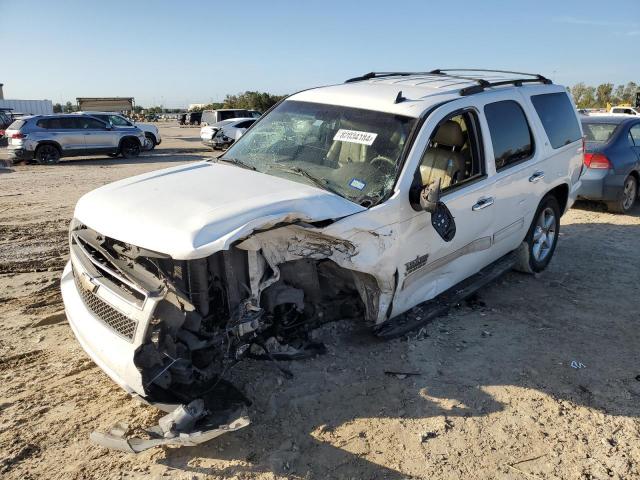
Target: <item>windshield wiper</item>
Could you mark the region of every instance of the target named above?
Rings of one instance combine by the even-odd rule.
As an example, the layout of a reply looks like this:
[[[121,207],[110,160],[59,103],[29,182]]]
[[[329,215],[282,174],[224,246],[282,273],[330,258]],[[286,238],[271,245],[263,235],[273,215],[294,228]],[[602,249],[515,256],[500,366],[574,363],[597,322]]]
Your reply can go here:
[[[292,173],[302,176],[310,180],[317,186],[321,188],[337,195],[342,196],[338,191],[330,187],[326,179],[322,179],[314,176],[307,171],[301,168],[297,167],[281,167],[277,164],[271,166],[277,167],[280,170],[285,172]]]
[[[212,161],[217,162],[224,162],[232,164],[243,168],[248,169],[255,171],[257,170],[256,167],[243,162],[240,160],[233,158],[219,158],[215,159],[212,159]]]

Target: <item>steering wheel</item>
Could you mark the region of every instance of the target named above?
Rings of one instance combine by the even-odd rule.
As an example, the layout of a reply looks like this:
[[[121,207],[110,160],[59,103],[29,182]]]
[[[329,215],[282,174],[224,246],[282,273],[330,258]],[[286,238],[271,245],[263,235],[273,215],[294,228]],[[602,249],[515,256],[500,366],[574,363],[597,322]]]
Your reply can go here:
[[[381,156],[377,156],[370,161],[371,165],[374,166],[377,164],[381,165],[376,167],[374,168],[381,169],[395,169],[396,165],[396,162],[391,159],[387,157],[383,156],[379,155]]]

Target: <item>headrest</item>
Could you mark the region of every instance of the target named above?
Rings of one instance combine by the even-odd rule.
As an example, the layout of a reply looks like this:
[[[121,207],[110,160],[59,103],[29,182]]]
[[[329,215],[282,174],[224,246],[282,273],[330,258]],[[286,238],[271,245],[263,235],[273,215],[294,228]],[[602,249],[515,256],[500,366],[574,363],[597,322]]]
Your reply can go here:
[[[456,121],[448,120],[440,125],[435,133],[434,140],[438,145],[444,145],[458,148],[462,147],[465,141],[461,127]]]

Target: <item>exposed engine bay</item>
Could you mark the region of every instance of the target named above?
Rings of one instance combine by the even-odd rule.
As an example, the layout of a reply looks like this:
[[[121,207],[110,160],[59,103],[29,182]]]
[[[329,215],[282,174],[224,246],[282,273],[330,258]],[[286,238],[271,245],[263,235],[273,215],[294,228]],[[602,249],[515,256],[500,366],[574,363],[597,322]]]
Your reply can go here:
[[[223,377],[232,365],[246,357],[271,361],[300,359],[324,353],[324,346],[311,340],[309,332],[324,323],[342,319],[368,319],[373,322],[377,316],[377,285],[373,276],[341,267],[335,260],[343,262],[356,254],[356,248],[347,241],[328,238],[303,226],[287,225],[261,232],[237,243],[228,250],[219,251],[206,258],[190,260],[175,260],[166,255],[139,248],[104,236],[83,225],[75,225],[71,232],[72,257],[89,259],[99,279],[120,296],[139,303],[150,297],[157,302],[152,313],[135,337],[139,343],[135,350],[134,363],[142,378],[144,399],[174,413],[178,406],[202,418],[222,412],[236,412],[250,402]],[[158,434],[167,437],[167,432],[184,433],[178,425],[173,425]]]

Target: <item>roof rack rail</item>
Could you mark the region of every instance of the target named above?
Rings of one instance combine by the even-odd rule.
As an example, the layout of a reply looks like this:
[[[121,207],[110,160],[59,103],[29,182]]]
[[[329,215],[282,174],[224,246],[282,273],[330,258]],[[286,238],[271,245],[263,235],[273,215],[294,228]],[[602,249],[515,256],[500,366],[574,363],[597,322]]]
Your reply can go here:
[[[393,76],[405,76],[420,75],[465,80],[477,83],[474,85],[460,89],[460,95],[465,96],[482,92],[487,88],[504,85],[510,85],[521,86],[525,83],[535,83],[552,84],[552,81],[542,75],[529,73],[501,70],[479,69],[463,69],[436,69],[426,72],[370,72],[361,76],[352,78],[345,81],[345,83],[349,83]],[[518,76],[514,78],[508,78],[491,81],[476,74],[479,73],[505,74]],[[473,74],[471,76],[464,72]]]

